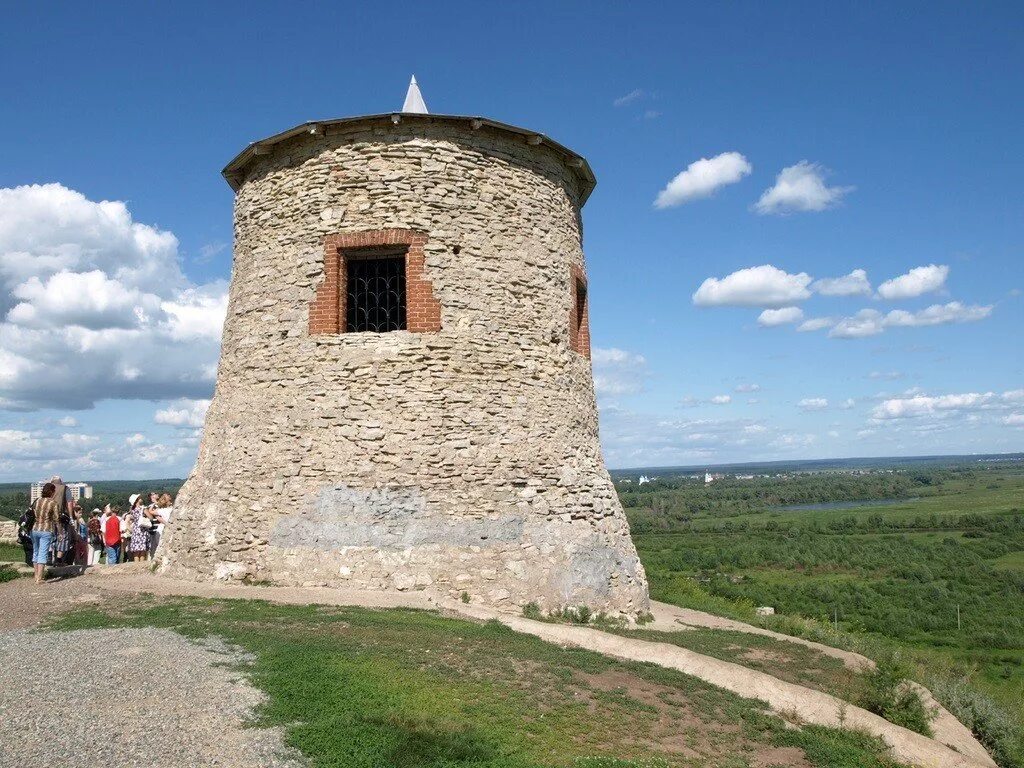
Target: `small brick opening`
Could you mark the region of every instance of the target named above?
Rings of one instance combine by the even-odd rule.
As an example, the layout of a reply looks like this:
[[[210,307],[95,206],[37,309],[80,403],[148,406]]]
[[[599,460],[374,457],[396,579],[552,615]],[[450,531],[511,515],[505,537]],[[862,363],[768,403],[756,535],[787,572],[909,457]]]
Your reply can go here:
[[[586,279],[580,267],[573,267],[570,274],[571,296],[569,337],[569,345],[573,350],[589,359],[591,355],[590,351],[588,294]]]

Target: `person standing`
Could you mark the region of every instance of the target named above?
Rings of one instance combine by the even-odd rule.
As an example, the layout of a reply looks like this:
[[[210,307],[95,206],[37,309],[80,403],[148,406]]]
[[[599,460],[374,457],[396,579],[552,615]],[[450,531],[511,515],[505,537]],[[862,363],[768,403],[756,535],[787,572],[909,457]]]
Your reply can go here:
[[[130,510],[127,516],[129,527],[129,538],[126,551],[132,561],[143,561],[148,559],[150,543],[150,530],[152,523],[151,519],[145,514],[141,495],[134,494],[129,498]]]
[[[94,508],[91,513],[87,525],[87,565],[91,566],[100,564],[100,556],[104,548],[103,537],[103,530],[99,508]]]
[[[73,519],[75,538],[75,565],[84,566],[88,564],[88,524],[83,513],[82,507],[76,503],[74,509],[74,514]]]
[[[110,511],[103,526],[103,537],[106,555],[106,561],[108,565],[114,565],[118,563],[121,544],[121,521],[117,513],[120,511],[115,507]]]
[[[163,493],[158,498],[153,520],[155,525],[153,529],[150,552],[153,557],[155,556],[167,524],[169,523],[173,512],[173,500],[169,493]]]
[[[73,530],[72,521],[69,513],[65,507],[64,511],[59,512],[55,532],[53,545],[54,553],[52,562],[56,566],[67,564],[67,557],[70,552],[73,557]]]
[[[69,490],[59,475],[54,475],[50,481],[54,486],[55,490],[54,494],[54,498],[58,505],[58,515],[62,514],[68,511],[68,504],[70,497]]]
[[[58,520],[60,507],[54,496],[56,488],[53,483],[46,483],[42,489],[42,494],[33,507],[35,520],[31,535],[33,546],[33,559],[35,583],[42,584],[44,580],[45,569]]]

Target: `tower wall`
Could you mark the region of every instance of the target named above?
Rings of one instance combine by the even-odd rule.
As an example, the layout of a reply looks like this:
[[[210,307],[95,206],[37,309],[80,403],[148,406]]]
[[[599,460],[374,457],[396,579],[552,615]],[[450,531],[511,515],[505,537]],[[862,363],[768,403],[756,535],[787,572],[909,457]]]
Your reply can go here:
[[[180,495],[158,567],[178,576],[406,590],[424,589],[510,607],[536,601],[542,608],[585,604],[595,609],[633,613],[647,609],[647,584],[600,450],[586,327],[573,329],[575,285],[585,274],[580,225],[580,179],[556,151],[497,130],[431,122],[408,123],[379,120],[292,138],[250,164],[236,196],[234,264],[215,395],[208,413],[197,464]],[[337,333],[339,248],[395,243],[409,249],[409,329],[388,333]]]

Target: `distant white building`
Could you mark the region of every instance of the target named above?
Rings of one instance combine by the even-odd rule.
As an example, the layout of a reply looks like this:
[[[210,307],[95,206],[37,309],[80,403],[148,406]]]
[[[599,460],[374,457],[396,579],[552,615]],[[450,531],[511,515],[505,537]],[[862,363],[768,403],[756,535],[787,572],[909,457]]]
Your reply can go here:
[[[710,471],[706,471],[704,476],[704,480],[705,484],[709,484],[717,480],[722,480],[725,476],[724,474],[711,473]]]
[[[88,484],[80,482],[66,483],[71,500],[78,501],[83,499],[87,500],[93,498],[93,487]],[[34,503],[42,494],[42,488],[48,481],[44,480],[33,483],[30,487],[30,503]]]
[[[93,498],[93,488],[91,485],[84,483],[69,483],[67,487],[70,489],[72,499],[76,501],[81,500],[88,500]]]
[[[643,475],[641,475],[638,481],[638,486],[641,485],[652,482],[658,478],[654,477],[650,477]]]

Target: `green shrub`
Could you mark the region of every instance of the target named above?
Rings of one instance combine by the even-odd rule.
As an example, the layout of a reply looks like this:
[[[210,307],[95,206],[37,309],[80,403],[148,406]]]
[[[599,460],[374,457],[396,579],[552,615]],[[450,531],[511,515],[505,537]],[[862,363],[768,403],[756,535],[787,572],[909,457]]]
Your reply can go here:
[[[970,686],[965,678],[936,677],[928,678],[928,685],[934,696],[974,734],[1002,768],[1024,768],[1024,757],[1019,746],[1024,739],[1008,713],[989,697]]]
[[[594,617],[592,609],[589,606],[584,605],[576,607],[565,607],[554,610],[549,613],[549,619],[577,624],[589,624]]]
[[[524,617],[531,619],[538,620],[542,619],[542,615],[539,606],[536,602],[532,601],[523,606],[522,613]]]
[[[866,688],[860,702],[861,706],[895,724],[928,736],[932,735],[929,724],[935,713],[926,707],[914,688],[906,684],[910,674],[909,668],[898,652],[879,657],[874,670],[866,675]]]

